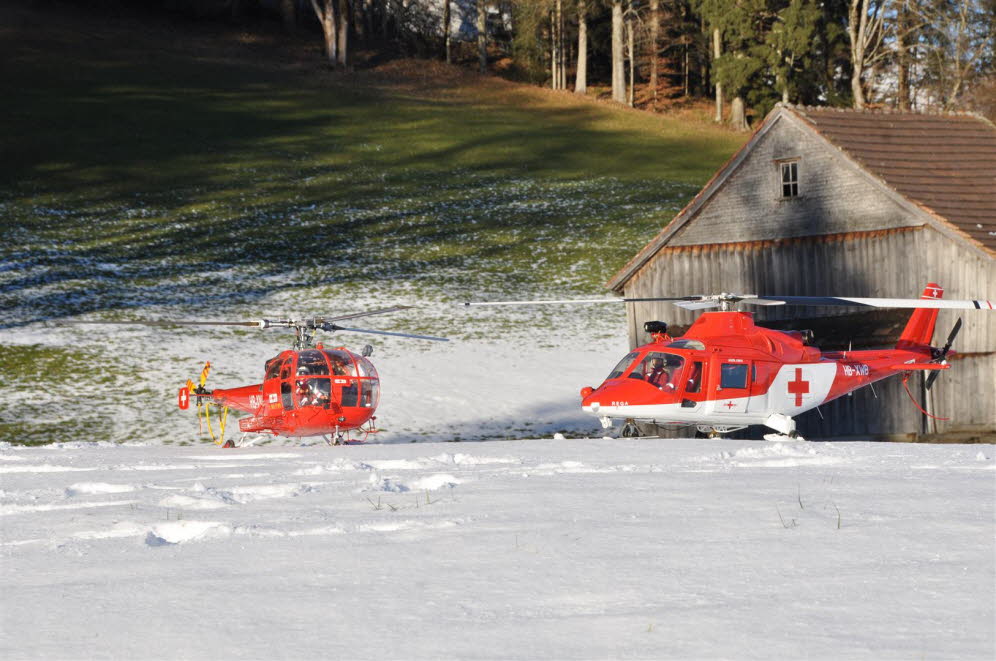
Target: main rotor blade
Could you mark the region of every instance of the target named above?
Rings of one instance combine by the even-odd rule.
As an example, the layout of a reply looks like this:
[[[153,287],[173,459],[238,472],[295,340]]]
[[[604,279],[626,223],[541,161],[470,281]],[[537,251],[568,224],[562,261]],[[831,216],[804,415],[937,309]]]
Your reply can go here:
[[[890,308],[973,309],[991,310],[996,309],[994,302],[983,300],[919,299],[881,298],[785,296],[767,295],[757,296],[749,295],[742,295],[741,303],[757,305],[783,305],[863,307]]]
[[[393,332],[346,327],[339,326],[334,324],[329,324],[328,328],[323,328],[323,330],[340,331],[347,331],[380,335],[429,340],[435,341],[448,342],[448,338]]]
[[[785,305],[899,308],[973,309],[990,310],[996,309],[996,302],[984,300],[918,299],[851,297],[820,297],[741,294],[724,293],[713,295],[694,295],[675,297],[654,297],[540,300],[465,302],[464,306],[503,306],[526,305],[623,303],[646,302],[670,302],[687,309],[703,309],[736,303],[752,305],[771,306]]]
[[[501,306],[524,305],[569,304],[593,304],[639,302],[662,302],[685,301],[699,301],[705,298],[701,296],[684,296],[682,297],[657,297],[635,298],[621,298],[577,299],[543,300],[510,301],[464,302],[463,306]]]
[[[316,322],[331,322],[381,314],[385,314],[402,310],[412,309],[415,306],[403,305],[388,307],[362,312],[331,317],[326,317],[316,318]]]
[[[64,320],[56,323],[65,324],[79,324],[124,325],[165,326],[238,326],[264,328],[268,325],[279,324],[285,322],[265,321],[267,320],[234,322],[222,321],[180,321],[158,320],[115,321],[99,320]]]

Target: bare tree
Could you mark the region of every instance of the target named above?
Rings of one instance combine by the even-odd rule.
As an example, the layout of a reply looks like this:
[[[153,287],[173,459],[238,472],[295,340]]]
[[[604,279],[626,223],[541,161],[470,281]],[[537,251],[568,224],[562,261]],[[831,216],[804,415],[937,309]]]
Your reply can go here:
[[[551,58],[551,89],[562,89],[566,87],[564,48],[564,32],[562,0],[554,0],[551,9],[550,16]]]
[[[477,12],[476,17],[477,37],[479,61],[479,70],[482,74],[487,72],[487,13],[486,0],[477,0]]]
[[[722,86],[715,74],[715,65],[713,68],[713,77],[715,80],[715,114],[714,121],[721,124],[723,120],[723,93]],[[721,47],[722,43],[720,29],[716,26],[713,31],[713,62],[715,63],[722,56]]]
[[[933,47],[927,51],[927,66],[936,102],[947,110],[959,107],[968,84],[985,75],[980,69],[979,64],[988,59],[988,75],[992,77],[992,63],[996,41],[996,9],[987,0],[950,0],[945,3],[924,3],[925,19],[933,31]]]
[[[886,54],[882,47],[884,35],[883,25],[887,7],[892,0],[849,0],[848,27],[847,31],[851,49],[851,62],[852,66],[851,85],[854,109],[865,108],[866,100],[862,78],[872,65]]]
[[[578,52],[577,67],[575,85],[575,92],[579,94],[586,94],[587,88],[587,67],[588,53],[587,30],[587,11],[586,0],[578,0]]]
[[[660,0],[650,0],[649,7],[650,37],[649,49],[650,59],[650,79],[649,83],[652,94],[653,104],[655,108],[658,101],[658,89],[659,85],[658,76],[658,69],[660,48],[659,44],[660,38],[659,34],[660,30]]]
[[[344,67],[349,67],[351,63],[349,57],[349,35],[351,22],[350,17],[351,11],[350,0],[339,0],[338,5],[339,9],[338,24],[338,63]]]
[[[626,91],[624,65],[624,25],[622,0],[612,0],[612,39],[611,43],[612,49],[612,99],[619,103],[626,103]]]
[[[451,50],[451,0],[444,0],[443,26],[445,49],[445,59],[446,63],[452,63]]]
[[[325,45],[325,52],[327,61],[330,66],[334,67],[339,57],[339,49],[338,36],[339,32],[335,4],[336,0],[311,0],[312,6],[322,28]]]
[[[631,108],[635,105],[634,101],[635,87],[634,82],[635,56],[635,40],[634,27],[637,17],[633,4],[633,0],[629,0],[628,7],[624,16],[626,31],[626,41],[628,54],[629,68],[627,102]]]

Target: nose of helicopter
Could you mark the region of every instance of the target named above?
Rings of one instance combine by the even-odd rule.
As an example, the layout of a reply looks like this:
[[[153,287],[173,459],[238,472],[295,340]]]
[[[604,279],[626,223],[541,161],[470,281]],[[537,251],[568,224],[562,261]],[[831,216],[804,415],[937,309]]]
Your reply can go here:
[[[615,409],[619,407],[635,406],[662,403],[667,400],[669,394],[641,380],[635,379],[614,379],[604,383],[596,389],[587,386],[581,390],[582,400],[581,404],[584,411],[594,414],[605,414],[607,409]]]

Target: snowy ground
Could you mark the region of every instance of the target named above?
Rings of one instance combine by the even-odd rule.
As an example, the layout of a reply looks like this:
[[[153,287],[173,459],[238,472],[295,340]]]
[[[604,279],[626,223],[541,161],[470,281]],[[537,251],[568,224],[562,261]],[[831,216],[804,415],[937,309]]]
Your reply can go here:
[[[410,659],[769,658],[991,659],[996,651],[994,616],[996,597],[993,446],[625,439],[543,440],[500,442],[241,448],[75,443],[33,449],[0,444],[0,656],[6,659],[159,658]]]

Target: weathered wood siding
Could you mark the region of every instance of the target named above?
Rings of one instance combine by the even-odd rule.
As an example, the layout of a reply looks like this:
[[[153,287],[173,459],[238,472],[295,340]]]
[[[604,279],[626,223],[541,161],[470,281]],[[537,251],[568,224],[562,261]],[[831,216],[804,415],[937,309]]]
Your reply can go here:
[[[669,240],[669,246],[685,246],[732,242],[756,241],[894,228],[923,224],[923,219],[914,219],[871,181],[865,173],[829,144],[785,117],[775,117],[775,122],[723,185],[721,191],[711,199],[688,224]],[[799,197],[782,198],[780,162],[798,159]]]
[[[911,213],[824,143],[787,121],[773,127],[725,184],[673,238],[625,283],[626,297],[670,296],[727,292],[819,296],[917,297],[928,281],[942,285],[948,298],[996,299],[996,259],[940,232]],[[938,345],[960,315],[965,323],[954,349],[968,356],[940,376],[932,392],[933,413],[952,420],[936,423],[936,431],[996,428],[996,313],[941,310],[937,326]],[[800,417],[800,429],[809,436],[902,434],[923,432],[924,419],[909,400],[898,377],[876,385],[877,397],[869,388],[822,407],[823,420],[815,411]],[[665,303],[628,304],[629,339],[632,347],[649,341],[642,329],[644,321],[656,319],[680,326],[689,325],[697,315]],[[854,308],[749,307],[758,322],[799,319],[798,328],[806,328],[806,319],[854,315]],[[800,199],[781,200],[778,161],[799,157]],[[909,379],[912,392],[919,397],[919,376]]]

